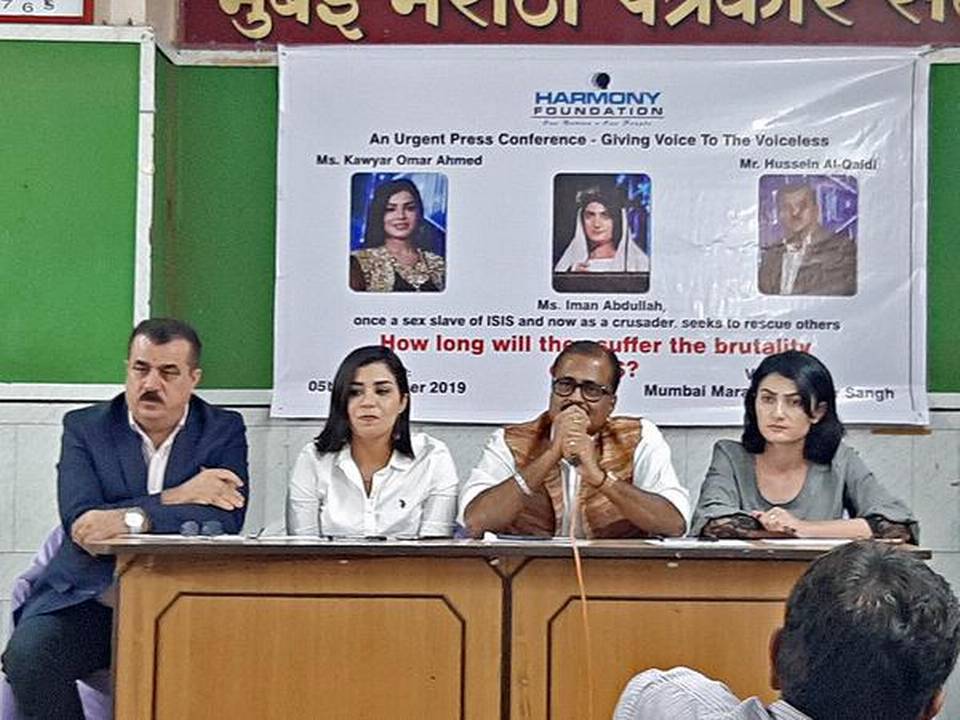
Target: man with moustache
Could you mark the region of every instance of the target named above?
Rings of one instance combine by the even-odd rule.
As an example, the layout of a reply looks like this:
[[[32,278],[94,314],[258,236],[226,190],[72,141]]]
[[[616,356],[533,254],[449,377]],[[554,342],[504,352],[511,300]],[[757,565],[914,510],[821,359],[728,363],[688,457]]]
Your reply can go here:
[[[622,369],[614,353],[593,341],[577,341],[564,348],[551,367],[552,391],[548,411],[532,421],[497,430],[486,444],[480,461],[461,491],[459,520],[475,538],[487,531],[520,535],[549,536],[573,534],[579,537],[612,538],[683,535],[690,515],[689,493],[680,484],[671,463],[670,450],[657,427],[646,419],[612,416]]]
[[[778,221],[784,229],[784,237],[772,246],[762,249],[758,275],[760,293],[775,295],[849,296],[857,293],[857,245],[848,237],[830,231],[821,224],[819,203],[814,188],[808,184],[795,184],[782,187],[777,193]]]
[[[178,533],[186,520],[205,526],[211,532],[239,533],[243,522],[247,498],[247,444],[241,415],[213,407],[192,394],[200,378],[201,342],[192,327],[175,319],[147,319],[136,326],[129,339],[125,392],[108,402],[65,414],[58,478],[58,504],[65,540],[33,586],[31,595],[15,616],[16,626],[2,658],[4,671],[13,690],[20,713],[25,717],[70,720],[84,717],[75,681],[111,664],[113,558],[92,556],[83,544],[137,532]]]

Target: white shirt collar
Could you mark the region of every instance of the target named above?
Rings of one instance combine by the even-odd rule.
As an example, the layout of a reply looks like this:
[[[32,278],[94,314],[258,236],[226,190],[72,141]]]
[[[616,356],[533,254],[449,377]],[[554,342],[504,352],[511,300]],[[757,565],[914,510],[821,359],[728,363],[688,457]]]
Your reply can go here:
[[[408,469],[413,463],[413,459],[401,453],[394,449],[385,467],[389,467],[400,471]],[[337,468],[344,469],[350,465],[356,466],[356,463],[352,456],[351,447],[349,441],[337,452],[334,463]]]
[[[784,238],[783,242],[786,252],[791,253],[804,253],[812,242],[814,233],[813,229],[804,235],[798,247],[789,242],[788,238]]]
[[[131,429],[137,433],[145,443],[148,443],[150,448],[154,451],[159,450],[153,444],[152,440],[149,436],[139,425],[135,420],[128,406],[127,416],[128,414],[128,423]],[[186,423],[189,411],[189,401],[182,416],[173,430],[161,446],[162,447],[170,444]]]

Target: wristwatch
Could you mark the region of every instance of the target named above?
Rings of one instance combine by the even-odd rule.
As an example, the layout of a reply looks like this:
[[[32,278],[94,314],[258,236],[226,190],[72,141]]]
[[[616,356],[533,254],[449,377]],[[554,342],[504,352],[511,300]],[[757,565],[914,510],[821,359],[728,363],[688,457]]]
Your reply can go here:
[[[147,517],[143,511],[139,508],[130,508],[124,514],[124,523],[129,534],[139,534],[145,532],[147,524]]]

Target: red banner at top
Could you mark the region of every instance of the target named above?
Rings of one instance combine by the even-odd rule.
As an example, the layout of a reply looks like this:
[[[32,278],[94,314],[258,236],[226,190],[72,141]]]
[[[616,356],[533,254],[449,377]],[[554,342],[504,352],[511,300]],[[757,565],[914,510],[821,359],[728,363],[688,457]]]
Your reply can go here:
[[[727,44],[856,44],[889,45],[960,44],[960,0],[222,0],[203,2],[182,0],[180,11],[180,44],[190,48],[213,47],[246,48],[290,44],[366,43],[387,44]]]

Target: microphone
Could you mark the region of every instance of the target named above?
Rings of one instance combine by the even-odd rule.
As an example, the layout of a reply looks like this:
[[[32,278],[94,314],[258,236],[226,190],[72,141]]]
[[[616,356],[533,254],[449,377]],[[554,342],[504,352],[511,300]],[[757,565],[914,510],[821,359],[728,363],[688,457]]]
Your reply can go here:
[[[561,405],[561,413],[570,407],[574,406],[578,407],[586,413],[587,411],[583,404],[574,400],[570,400]],[[574,468],[578,467],[581,462],[579,456],[575,455],[564,459]]]

